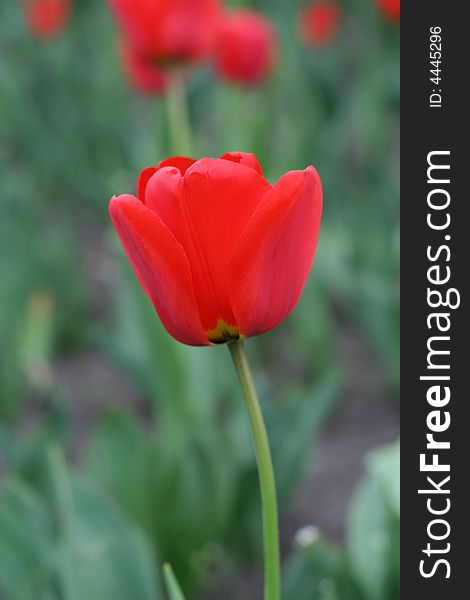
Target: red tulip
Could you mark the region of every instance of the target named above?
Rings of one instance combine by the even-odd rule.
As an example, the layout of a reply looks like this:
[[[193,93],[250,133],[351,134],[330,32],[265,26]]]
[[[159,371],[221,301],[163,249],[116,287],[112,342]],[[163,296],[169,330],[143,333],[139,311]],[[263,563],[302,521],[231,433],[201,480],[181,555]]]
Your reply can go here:
[[[257,83],[269,73],[273,65],[275,59],[277,42],[275,32],[269,20],[261,14],[247,10],[227,12],[222,22],[220,37],[216,52],[216,69],[221,77],[233,82],[249,85]]]
[[[265,179],[255,154],[229,153],[218,159],[204,158],[197,160],[181,157],[172,157],[142,171],[137,184],[137,195],[113,196],[109,207],[110,215],[138,279],[151,300],[168,332],[179,341],[192,345],[211,345],[260,334],[269,330],[282,321],[296,305],[308,276],[315,252],[319,230],[322,202],[321,182],[317,172],[312,166],[303,171],[289,171],[273,186]]]
[[[166,85],[166,75],[162,68],[146,57],[141,55],[126,44],[122,44],[120,48],[120,55],[124,70],[130,82],[140,92],[147,94],[151,94],[163,92]]]
[[[300,11],[299,20],[300,29],[302,37],[306,44],[314,46],[324,46],[329,42],[335,33],[338,25],[341,14],[341,7],[334,2],[329,0],[319,0]]]
[[[400,0],[376,0],[377,5],[382,11],[386,17],[394,21],[400,21]]]
[[[114,12],[117,20],[121,27],[129,45],[133,46],[141,55],[146,55],[156,61],[169,64],[197,60],[206,57],[213,49],[217,38],[220,14],[220,0],[109,0],[110,5]]]
[[[41,38],[52,38],[62,31],[68,20],[71,8],[71,4],[70,0],[28,0],[24,7],[24,12],[27,23],[34,34]]]

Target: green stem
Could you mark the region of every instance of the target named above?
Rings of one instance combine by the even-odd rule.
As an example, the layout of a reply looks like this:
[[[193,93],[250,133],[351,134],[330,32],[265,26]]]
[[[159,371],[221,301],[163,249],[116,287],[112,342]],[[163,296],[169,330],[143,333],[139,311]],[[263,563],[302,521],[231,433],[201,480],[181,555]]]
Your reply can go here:
[[[61,591],[65,600],[76,600],[71,553],[73,541],[72,540],[71,526],[73,515],[73,501],[67,469],[62,452],[59,447],[55,445],[51,445],[47,451],[51,480],[57,516],[60,541],[62,551],[60,555],[59,576]]]
[[[245,352],[243,342],[239,341],[228,344],[239,380],[250,422],[257,462],[262,506],[265,583],[264,596],[265,600],[280,600],[280,559],[278,521],[276,493],[274,474],[268,438],[253,379]]]
[[[172,151],[175,155],[192,156],[192,138],[190,121],[186,96],[184,73],[176,70],[169,74],[166,92],[166,103]]]

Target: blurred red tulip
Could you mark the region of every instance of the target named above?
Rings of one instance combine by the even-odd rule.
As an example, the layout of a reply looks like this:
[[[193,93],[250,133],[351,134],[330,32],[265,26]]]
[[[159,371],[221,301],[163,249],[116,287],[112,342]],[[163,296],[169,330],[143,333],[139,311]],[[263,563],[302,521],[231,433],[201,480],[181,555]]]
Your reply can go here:
[[[109,0],[110,5],[125,36],[128,44],[135,48],[140,55],[145,55],[158,62],[171,64],[202,59],[211,53],[216,42],[220,15],[220,0]]]
[[[26,20],[32,32],[40,38],[52,38],[62,31],[68,20],[71,8],[71,0],[27,0],[24,4],[24,12]]]
[[[317,244],[322,206],[321,182],[317,172],[312,166],[303,171],[289,171],[272,187],[264,177],[255,154],[229,153],[218,159],[204,158],[197,160],[181,157],[172,157],[142,171],[137,184],[137,195],[113,196],[109,207],[110,215],[138,279],[151,300],[168,332],[179,341],[192,345],[211,345],[260,334],[269,330],[282,321],[296,305],[308,276]]]
[[[166,75],[162,68],[146,57],[141,55],[130,47],[123,43],[120,48],[120,54],[124,70],[130,82],[137,91],[146,94],[153,94],[163,92],[166,85]]]
[[[277,43],[275,31],[269,20],[261,14],[253,11],[244,10],[226,12],[222,23],[220,37],[216,52],[216,70],[221,77],[230,81],[247,85],[255,84],[269,74],[275,59]]]
[[[317,47],[326,45],[335,34],[341,14],[341,6],[330,0],[320,0],[311,4],[299,12],[299,24],[302,38],[306,44]]]
[[[377,5],[381,9],[385,16],[394,21],[400,21],[400,0],[376,0]]]

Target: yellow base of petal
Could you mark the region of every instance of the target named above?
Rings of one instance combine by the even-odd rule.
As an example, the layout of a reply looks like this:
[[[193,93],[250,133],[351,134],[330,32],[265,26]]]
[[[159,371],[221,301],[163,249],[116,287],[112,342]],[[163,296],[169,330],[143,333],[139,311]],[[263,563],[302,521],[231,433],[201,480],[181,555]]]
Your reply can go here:
[[[215,328],[211,330],[205,332],[208,339],[211,343],[216,345],[230,342],[238,340],[242,338],[238,329],[236,326],[228,324],[222,319],[219,319]]]

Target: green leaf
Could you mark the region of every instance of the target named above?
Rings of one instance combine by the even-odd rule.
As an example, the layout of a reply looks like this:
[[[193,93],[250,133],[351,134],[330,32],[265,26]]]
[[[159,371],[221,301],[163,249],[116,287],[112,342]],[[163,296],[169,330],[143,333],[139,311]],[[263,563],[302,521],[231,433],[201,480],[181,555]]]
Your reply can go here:
[[[373,479],[368,478],[361,485],[354,496],[349,519],[348,536],[348,546],[352,568],[367,598],[371,600],[383,599],[386,586],[388,569],[387,561],[390,550],[390,543],[388,533],[388,513],[378,483]]]
[[[400,518],[400,444],[398,440],[396,442],[378,450],[369,456],[368,461],[368,468],[370,472],[380,485],[385,498],[390,508],[398,519]]]
[[[165,563],[163,566],[164,579],[168,595],[171,600],[185,600],[183,593],[175,576],[171,566],[169,563]]]
[[[344,553],[321,539],[304,548],[298,549],[288,562],[284,571],[283,600],[359,600],[360,597],[348,571]]]
[[[194,556],[207,553],[205,546],[221,538],[231,516],[237,482],[237,464],[224,436],[214,428],[209,428],[210,422],[204,421],[200,427],[178,430],[180,438],[175,440],[175,430],[167,426],[157,435],[147,430],[132,414],[113,410],[99,423],[92,439],[86,463],[88,472],[111,493],[130,516],[143,528],[160,551],[178,570],[180,580],[186,585],[190,579],[198,578],[194,571],[199,571],[202,578],[206,576],[205,570],[195,566]],[[191,498],[191,510],[188,512],[188,498]]]
[[[155,600],[160,598],[157,585],[157,574],[155,570],[155,559],[150,544],[141,532],[126,519],[91,482],[76,480],[73,485],[73,494],[75,505],[75,511],[71,529],[72,533],[72,544],[70,556],[75,585],[78,592],[77,598],[96,598],[114,600]]]
[[[92,474],[94,479],[101,482],[119,501],[120,505],[147,531],[152,531],[155,511],[155,499],[152,495],[151,473],[156,467],[152,462],[152,451],[148,433],[132,414],[114,409],[108,413],[96,426],[88,451],[86,463],[88,473]]]
[[[368,473],[357,490],[352,500],[348,522],[347,533],[348,551],[352,570],[367,600],[395,600],[398,594],[399,560],[398,562],[399,534],[399,480],[398,445],[394,444],[383,449],[377,450],[368,457]]]
[[[296,485],[306,470],[312,464],[312,453],[316,438],[321,427],[336,406],[336,402],[341,383],[341,377],[336,373],[330,373],[307,393],[296,394],[286,403],[275,406],[270,406],[267,415],[267,424],[273,456],[279,499],[281,503],[286,501],[290,492]],[[295,435],[290,434],[295,430]]]
[[[10,600],[35,600],[39,598],[45,598],[52,580],[51,565],[54,554],[54,543],[52,529],[52,517],[42,499],[24,484],[17,480],[11,480],[2,490],[0,496],[0,596],[4,595]]]
[[[60,452],[53,447],[49,452],[49,464],[52,493],[50,501],[22,483],[12,480],[7,483],[0,496],[0,591],[10,600],[44,600],[57,597],[58,590],[63,600],[80,600],[84,598],[98,598],[102,600],[157,600],[161,598],[154,554],[149,543],[141,531],[123,515],[110,499],[92,482],[77,478],[68,472]]]
[[[28,376],[32,384],[40,389],[46,389],[52,385],[52,376],[48,362],[52,353],[54,328],[54,298],[50,292],[43,290],[37,290],[30,295],[26,309],[24,321],[18,335],[18,352],[20,364],[24,373]]]

